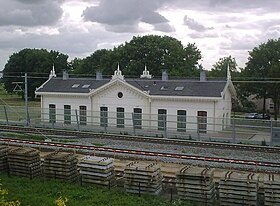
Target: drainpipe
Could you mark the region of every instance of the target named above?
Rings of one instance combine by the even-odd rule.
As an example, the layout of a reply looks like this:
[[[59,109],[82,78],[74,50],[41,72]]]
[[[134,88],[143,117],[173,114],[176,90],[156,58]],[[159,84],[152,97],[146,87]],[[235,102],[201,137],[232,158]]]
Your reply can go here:
[[[151,129],[151,123],[152,119],[150,118],[152,118],[151,111],[151,98],[149,98],[149,129]]]
[[[213,123],[214,127],[213,125],[213,130],[216,131],[215,127],[216,129],[216,101],[214,101],[214,118]]]

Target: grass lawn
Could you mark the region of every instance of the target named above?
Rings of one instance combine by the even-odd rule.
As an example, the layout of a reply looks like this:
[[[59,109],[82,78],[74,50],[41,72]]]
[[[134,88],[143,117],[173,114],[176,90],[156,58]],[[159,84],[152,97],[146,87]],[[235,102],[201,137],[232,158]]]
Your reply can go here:
[[[6,92],[6,91],[3,84],[0,84],[0,120],[5,121],[6,121],[5,111],[5,109],[8,116],[8,120],[17,122],[18,121],[25,121],[26,117],[25,110],[25,100],[21,98],[21,96],[15,93],[10,94]],[[39,98],[34,100],[30,100],[28,101],[29,111],[29,115],[31,119],[40,119],[40,102]]]
[[[21,98],[21,95],[18,95],[16,92],[11,94],[7,93],[5,89],[4,90],[4,86],[1,82],[0,87],[0,105],[11,106],[25,106],[25,100]],[[38,99],[34,99],[36,100],[29,100],[28,105],[31,107],[40,107],[40,100]]]
[[[9,193],[7,199],[11,201],[19,200],[22,206],[48,206],[55,205],[54,201],[60,197],[60,196],[68,199],[67,206],[171,206],[190,206],[195,205],[184,202],[178,202],[171,204],[168,200],[155,196],[142,195],[139,198],[138,195],[127,193],[121,188],[114,188],[109,190],[105,187],[83,186],[73,183],[69,183],[56,180],[45,180],[42,178],[37,178],[30,180],[29,178],[12,176],[8,177],[6,174],[0,173],[0,182],[3,188],[7,189]]]

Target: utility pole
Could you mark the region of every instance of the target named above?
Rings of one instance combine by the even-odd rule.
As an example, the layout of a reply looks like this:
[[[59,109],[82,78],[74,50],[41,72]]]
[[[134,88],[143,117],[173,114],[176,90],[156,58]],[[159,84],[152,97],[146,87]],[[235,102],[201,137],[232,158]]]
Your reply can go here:
[[[27,73],[25,73],[25,93],[24,91],[25,95],[25,104],[26,118],[26,126],[29,126],[30,124],[28,109],[28,88],[27,77]]]

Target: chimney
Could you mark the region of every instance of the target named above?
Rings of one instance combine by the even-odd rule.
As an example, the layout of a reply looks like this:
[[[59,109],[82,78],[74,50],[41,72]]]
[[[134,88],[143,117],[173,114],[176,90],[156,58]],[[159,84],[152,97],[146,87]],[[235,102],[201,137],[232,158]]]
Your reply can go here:
[[[200,81],[202,82],[206,81],[206,72],[203,70],[201,70],[200,73]]]
[[[65,69],[63,72],[63,80],[67,80],[69,77],[69,75],[67,71]]]
[[[98,71],[96,73],[96,80],[102,80],[103,76],[102,78],[102,72]]]
[[[168,81],[168,75],[167,70],[163,70],[162,73],[162,81]]]

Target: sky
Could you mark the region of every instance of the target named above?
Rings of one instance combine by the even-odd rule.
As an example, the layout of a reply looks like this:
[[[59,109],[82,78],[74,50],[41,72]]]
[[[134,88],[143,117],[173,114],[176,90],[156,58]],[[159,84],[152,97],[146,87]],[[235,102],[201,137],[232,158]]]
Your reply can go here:
[[[133,36],[141,36],[150,34],[171,36],[181,41],[184,46],[190,43],[194,43],[202,53],[201,63],[208,71],[219,59],[230,55],[235,58],[239,67],[244,67],[249,56],[249,51],[270,39],[278,39],[280,35],[280,0],[274,0],[147,0],[7,0],[0,0],[0,70],[2,70],[12,54],[26,48],[44,48],[50,50],[55,50],[68,55],[70,60],[76,57],[81,58],[88,56],[98,49],[110,49],[131,40]]]

